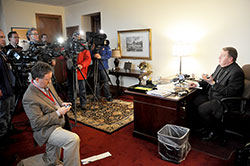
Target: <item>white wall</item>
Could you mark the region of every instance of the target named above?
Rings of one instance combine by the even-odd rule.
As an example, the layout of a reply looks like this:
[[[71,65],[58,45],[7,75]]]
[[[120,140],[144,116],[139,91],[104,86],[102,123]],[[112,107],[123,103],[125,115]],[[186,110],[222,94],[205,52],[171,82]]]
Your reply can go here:
[[[37,4],[33,3],[22,2],[14,0],[1,0],[2,4],[2,7],[3,11],[1,11],[1,15],[4,15],[4,18],[3,23],[1,19],[1,25],[6,35],[11,29],[11,27],[36,27],[36,18],[35,13],[52,14],[56,15],[60,15],[62,16],[63,34],[64,36],[65,34],[64,11],[64,7],[58,7],[54,6]]]
[[[250,0],[211,0],[209,1],[197,0],[112,0],[92,0],[65,8],[65,20],[66,26],[80,24],[80,16],[101,11],[101,24],[102,28],[106,33],[111,43],[112,48],[117,47],[117,30],[123,30],[147,28],[152,28],[152,61],[148,61],[152,64],[154,78],[161,76],[165,76],[172,75],[178,72],[179,68],[179,59],[173,56],[172,50],[173,46],[176,42],[173,38],[180,35],[184,38],[191,36],[192,43],[195,47],[195,51],[191,56],[183,58],[183,72],[188,74],[195,73],[197,74],[213,72],[218,62],[218,57],[222,48],[226,46],[232,46],[238,49],[239,54],[238,63],[242,66],[243,64],[250,63],[249,43],[250,43]],[[135,84],[137,80],[126,77],[121,80],[124,86]],[[138,64],[142,60],[129,60],[134,64]],[[123,63],[129,59],[122,59]],[[110,62],[111,67],[115,66]]]
[[[80,16],[101,11],[101,24],[102,28],[106,33],[111,43],[112,48],[117,47],[117,30],[123,30],[147,28],[152,28],[152,61],[148,61],[152,64],[154,80],[160,76],[165,76],[172,75],[178,72],[179,68],[179,59],[173,56],[173,47],[179,34],[183,39],[188,38],[195,47],[195,50],[191,56],[183,58],[183,73],[195,73],[199,75],[202,73],[212,73],[218,63],[218,57],[222,47],[231,46],[236,47],[239,53],[238,63],[242,66],[243,64],[250,63],[250,58],[248,48],[250,41],[250,0],[212,0],[208,1],[194,0],[104,0],[92,0],[79,4],[70,6],[65,8],[65,22],[67,27],[76,24],[80,24]],[[127,77],[122,79],[123,86],[128,86],[137,82],[137,80]],[[136,65],[143,60],[136,60],[122,59],[122,62],[129,61]],[[110,61],[110,67],[115,66]]]

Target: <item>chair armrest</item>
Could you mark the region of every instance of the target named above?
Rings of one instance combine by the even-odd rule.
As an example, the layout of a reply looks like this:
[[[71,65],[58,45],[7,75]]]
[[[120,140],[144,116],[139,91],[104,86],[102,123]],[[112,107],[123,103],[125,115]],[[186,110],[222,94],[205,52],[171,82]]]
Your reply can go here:
[[[222,98],[221,101],[220,99],[221,103],[226,102],[232,100],[243,100],[245,98],[239,97],[224,97],[226,98]]]
[[[240,101],[240,106],[239,111],[242,115],[243,114],[246,112],[245,106],[246,107],[247,100],[249,100],[249,99],[241,97],[224,97],[226,98],[222,98],[220,101],[222,105],[223,105],[225,109],[223,110],[223,114],[227,113],[230,109],[228,107],[226,103],[229,101]]]

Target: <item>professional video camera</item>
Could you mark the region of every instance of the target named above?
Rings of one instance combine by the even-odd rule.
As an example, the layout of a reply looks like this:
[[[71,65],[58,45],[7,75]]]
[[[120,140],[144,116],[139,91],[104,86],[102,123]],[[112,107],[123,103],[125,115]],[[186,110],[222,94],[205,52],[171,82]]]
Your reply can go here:
[[[100,47],[104,45],[104,41],[106,40],[107,36],[108,35],[104,34],[93,32],[86,32],[86,38],[90,48],[91,48],[93,44],[95,45],[95,49],[91,51],[93,51],[95,53],[99,51]]]
[[[68,58],[76,59],[79,53],[86,49],[88,49],[87,44],[83,39],[70,38],[64,43],[63,44],[63,51],[61,52],[65,53],[63,54],[70,57]]]

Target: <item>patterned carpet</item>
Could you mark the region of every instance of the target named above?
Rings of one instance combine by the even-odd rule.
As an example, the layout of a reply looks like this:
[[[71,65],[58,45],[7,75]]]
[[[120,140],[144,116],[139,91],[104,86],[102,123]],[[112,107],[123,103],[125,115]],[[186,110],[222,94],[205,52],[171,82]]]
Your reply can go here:
[[[79,99],[77,102],[77,107],[76,111],[77,121],[84,124],[100,130],[110,134],[130,123],[134,121],[134,115],[133,102],[129,102],[115,99],[114,98],[112,102],[105,102],[107,101],[99,102],[93,102],[89,99],[88,98],[85,111],[81,111],[79,103]],[[72,111],[71,111],[66,115],[68,115],[70,119],[74,120],[74,115]]]

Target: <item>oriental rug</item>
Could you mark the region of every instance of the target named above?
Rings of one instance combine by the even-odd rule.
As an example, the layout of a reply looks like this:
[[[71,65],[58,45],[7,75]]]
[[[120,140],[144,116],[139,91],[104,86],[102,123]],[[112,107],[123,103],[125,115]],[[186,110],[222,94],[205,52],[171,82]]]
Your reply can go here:
[[[106,101],[98,102],[94,102],[88,97],[85,111],[82,111],[80,107],[79,100],[77,102],[76,114],[77,122],[79,122],[86,125],[105,132],[111,134],[121,128],[134,121],[134,115],[133,102],[124,101],[116,99],[114,99],[110,102]],[[68,117],[73,120],[75,119],[74,113],[71,111],[67,113]]]

